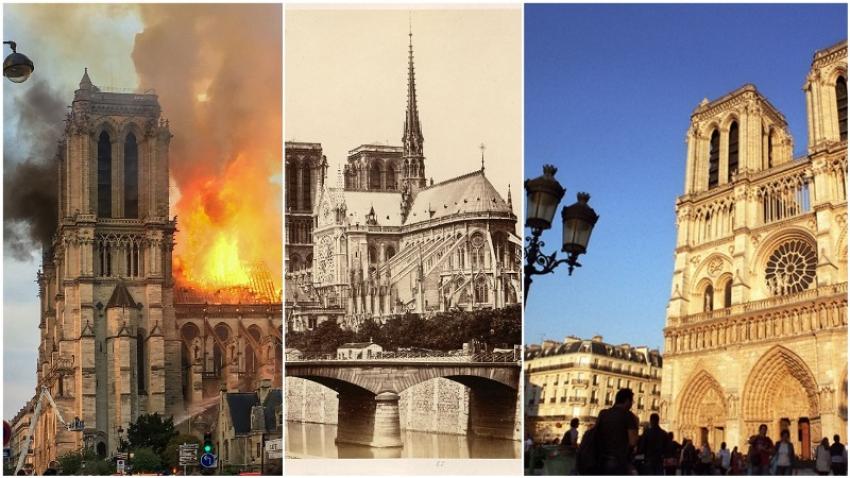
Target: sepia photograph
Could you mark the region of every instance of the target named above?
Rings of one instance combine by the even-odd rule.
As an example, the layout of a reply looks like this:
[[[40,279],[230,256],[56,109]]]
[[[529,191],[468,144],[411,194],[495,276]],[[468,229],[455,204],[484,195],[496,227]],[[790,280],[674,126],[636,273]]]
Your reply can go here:
[[[525,155],[527,206],[526,286],[534,276],[525,311],[524,383],[526,475],[791,475],[846,475],[847,405],[847,5],[527,5],[525,11]],[[552,219],[563,197],[561,220]]]
[[[3,98],[4,140],[3,400],[7,443],[4,474],[61,475],[282,473],[283,392],[282,262],[282,9],[281,5],[16,4],[3,7],[5,50]]]
[[[521,197],[515,197],[522,176],[521,8],[509,7],[347,9],[290,7],[286,9],[285,174],[285,344],[286,468],[294,473],[365,470],[356,463],[335,467],[327,459],[498,459],[502,465],[482,469],[494,473],[518,473],[521,454],[521,409],[519,387],[521,351],[521,241],[517,222],[521,214]],[[390,468],[397,473],[434,473],[433,461],[417,465],[400,463]]]

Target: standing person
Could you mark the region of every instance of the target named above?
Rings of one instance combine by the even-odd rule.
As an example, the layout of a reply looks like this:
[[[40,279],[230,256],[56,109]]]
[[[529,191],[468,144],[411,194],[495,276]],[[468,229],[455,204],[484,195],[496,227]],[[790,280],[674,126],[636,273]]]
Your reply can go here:
[[[692,440],[688,439],[684,439],[680,460],[681,468],[681,475],[692,475],[696,464],[697,454],[694,446]]]
[[[760,424],[758,434],[750,438],[750,453],[751,475],[768,475],[770,466],[771,457],[774,446],[772,441],[767,435],[767,424]]]
[[[830,447],[828,438],[824,437],[816,449],[815,456],[815,466],[817,474],[824,476],[829,475],[832,465]]]
[[[650,423],[641,437],[639,450],[644,456],[643,474],[652,475],[662,475],[664,471],[663,457],[668,447],[668,440],[670,440],[668,433],[659,426],[660,418],[657,413],[650,414]]]
[[[619,389],[615,397],[615,404],[610,408],[603,410],[599,415],[596,426],[597,430],[595,439],[598,449],[599,469],[603,475],[625,475],[632,474],[634,469],[630,462],[630,457],[638,440],[638,418],[630,410],[633,404],[634,393],[630,388]]]
[[[699,474],[704,475],[711,475],[712,473],[713,454],[707,441],[704,441],[702,445],[699,455]]]
[[[565,462],[565,474],[570,475],[575,474],[577,452],[578,450],[579,436],[578,427],[580,422],[578,418],[573,418],[570,422],[570,428],[563,436],[561,443],[561,454]]]
[[[738,475],[742,474],[743,468],[743,461],[741,453],[738,450],[737,446],[733,448],[731,455],[731,464],[730,475]]]
[[[833,474],[837,476],[846,476],[848,471],[847,464],[847,459],[846,448],[840,441],[840,437],[837,433],[833,438],[834,442],[830,448],[832,468]]]
[[[718,452],[720,469],[722,475],[728,475],[731,468],[731,454],[727,447],[726,442],[722,442],[720,449]]]
[[[790,433],[787,429],[781,431],[780,438],[775,447],[776,461],[776,475],[791,475],[791,472],[796,459],[794,451],[793,445],[790,441]]]
[[[668,433],[667,443],[664,455],[664,467],[665,475],[676,475],[679,464],[679,460],[681,449],[681,445],[674,440],[674,435],[673,431]]]

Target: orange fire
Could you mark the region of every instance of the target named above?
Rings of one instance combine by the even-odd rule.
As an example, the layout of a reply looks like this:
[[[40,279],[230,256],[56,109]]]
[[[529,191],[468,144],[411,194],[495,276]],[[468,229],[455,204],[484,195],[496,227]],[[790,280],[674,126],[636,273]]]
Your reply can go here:
[[[138,6],[145,28],[135,39],[133,58],[140,85],[155,89],[174,136],[170,148],[170,173],[173,186],[172,213],[177,215],[177,229],[173,271],[178,284],[221,300],[231,297],[279,296],[282,270],[282,182],[281,85],[282,81],[281,6],[273,4],[158,5],[144,4]]]

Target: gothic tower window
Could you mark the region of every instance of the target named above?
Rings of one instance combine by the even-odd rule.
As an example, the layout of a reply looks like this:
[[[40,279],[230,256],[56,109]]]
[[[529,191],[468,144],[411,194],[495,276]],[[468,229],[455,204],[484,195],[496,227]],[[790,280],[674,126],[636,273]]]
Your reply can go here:
[[[386,260],[389,261],[395,254],[393,247],[389,246],[388,246],[385,251]]]
[[[137,336],[136,362],[137,366],[137,376],[138,392],[141,394],[146,393],[145,358],[145,333],[144,329],[138,329]]]
[[[704,312],[709,312],[713,310],[713,301],[714,291],[713,286],[709,284],[706,288],[703,295],[703,300],[704,304],[703,309]]]
[[[397,190],[397,175],[394,164],[391,164],[387,169],[386,188],[389,190]]]
[[[298,207],[296,202],[298,187],[297,178],[295,173],[295,169],[292,164],[286,165],[286,178],[287,186],[286,190],[287,194],[286,201],[286,209],[295,209]]]
[[[474,292],[475,294],[475,303],[485,303],[489,302],[487,281],[482,277],[476,283]]]
[[[312,187],[311,180],[311,170],[308,164],[305,163],[302,169],[301,178],[302,182],[301,187],[301,194],[303,195],[303,199],[304,203],[303,208],[307,210],[312,210],[313,204],[312,205],[311,192]]]
[[[124,144],[124,217],[129,218],[138,218],[138,148],[135,135],[129,132]]]
[[[377,190],[381,189],[381,174],[379,162],[375,161],[372,164],[369,170],[369,190]]]
[[[718,185],[719,171],[719,132],[715,129],[712,133],[710,138],[709,161],[709,170],[708,185],[709,189],[716,187]]]
[[[726,282],[724,289],[724,307],[726,308],[731,307],[732,303],[732,281],[731,279]]]
[[[730,126],[729,133],[728,158],[728,175],[727,179],[730,183],[738,171],[739,153],[739,130],[737,122],[732,122]]]
[[[111,182],[111,163],[112,159],[111,152],[111,142],[108,134],[104,131],[99,135],[97,150],[98,216],[107,218],[111,217],[111,191],[112,187]]]
[[[773,129],[770,129],[767,135],[767,167],[772,169],[773,165],[773,138],[774,134]]]
[[[847,140],[847,85],[845,77],[839,77],[836,82],[835,89],[836,102],[838,117],[840,138],[843,142]]]

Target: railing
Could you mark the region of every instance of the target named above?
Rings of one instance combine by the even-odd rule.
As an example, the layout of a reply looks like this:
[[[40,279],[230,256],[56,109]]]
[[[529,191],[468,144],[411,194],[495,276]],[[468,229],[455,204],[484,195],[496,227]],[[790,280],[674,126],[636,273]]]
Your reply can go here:
[[[570,404],[586,404],[588,399],[585,397],[578,397],[572,396],[574,397],[569,397],[568,402]]]
[[[393,361],[406,362],[446,362],[455,363],[460,362],[483,363],[511,363],[520,361],[521,352],[517,351],[511,352],[490,352],[467,354],[457,351],[431,351],[429,352],[378,352],[358,357],[340,357],[335,354],[328,353],[322,354],[287,354],[286,362],[324,361],[333,362]]]
[[[820,287],[803,291],[796,293],[777,296],[761,300],[739,304],[735,304],[730,307],[684,316],[674,320],[674,325],[687,325],[752,312],[759,311],[791,304],[839,294],[848,294],[847,282]]]
[[[579,385],[588,386],[590,382],[588,379],[572,379],[571,382],[572,385]]]

